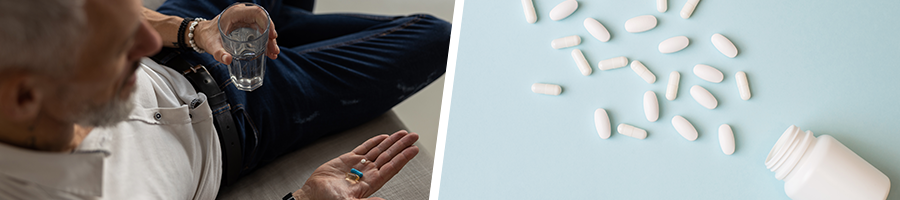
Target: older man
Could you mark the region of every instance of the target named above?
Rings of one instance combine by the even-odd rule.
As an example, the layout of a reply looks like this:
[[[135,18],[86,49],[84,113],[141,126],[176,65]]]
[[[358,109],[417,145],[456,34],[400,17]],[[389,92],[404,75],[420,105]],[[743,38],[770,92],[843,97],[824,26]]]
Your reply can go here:
[[[275,1],[255,2],[269,10],[275,29],[269,36],[268,67],[263,86],[252,92],[238,91],[230,81],[226,66],[231,58],[222,48],[215,25],[216,14],[234,2],[225,0],[169,0],[157,12],[140,7],[140,0],[0,0],[0,46],[0,186],[0,199],[214,199],[223,179],[233,179],[321,136],[354,126],[376,117],[443,74],[449,40],[449,24],[429,16],[390,17],[363,15],[311,15],[311,1]],[[322,165],[291,197],[298,199],[345,199],[366,198],[377,190],[419,151],[413,144],[418,138],[417,134],[400,131],[389,136],[383,135],[371,138],[352,151]],[[211,78],[218,85],[208,92],[199,80],[188,80],[201,74]],[[180,30],[191,18],[214,19],[207,21],[198,20],[193,34]],[[352,168],[366,175],[354,182],[345,178]],[[162,46],[177,48],[164,55],[156,55]],[[195,41],[200,52],[186,46],[190,40]],[[174,70],[175,65],[194,66],[189,70]]]

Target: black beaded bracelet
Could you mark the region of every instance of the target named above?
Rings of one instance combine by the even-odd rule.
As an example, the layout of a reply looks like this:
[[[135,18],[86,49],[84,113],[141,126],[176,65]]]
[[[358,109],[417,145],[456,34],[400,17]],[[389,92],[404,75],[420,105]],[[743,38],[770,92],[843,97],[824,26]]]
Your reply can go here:
[[[281,199],[283,200],[295,200],[292,194],[292,192],[290,192]]]
[[[185,32],[189,23],[194,19],[192,18],[187,17],[185,18],[184,18],[178,30],[177,35],[177,41],[176,48],[179,48],[185,50],[190,50],[190,48],[185,42]]]

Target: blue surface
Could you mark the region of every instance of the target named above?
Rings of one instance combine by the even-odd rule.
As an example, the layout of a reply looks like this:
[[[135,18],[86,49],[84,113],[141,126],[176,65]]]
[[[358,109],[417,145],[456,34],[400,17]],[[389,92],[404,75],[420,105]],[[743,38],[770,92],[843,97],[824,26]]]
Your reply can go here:
[[[690,20],[681,19],[678,14],[687,0],[670,0],[667,13],[659,13],[653,0],[631,1],[579,1],[579,7],[574,14],[560,21],[549,20],[548,13],[560,0],[533,0],[539,17],[535,24],[526,24],[520,1],[470,1],[464,4],[459,48],[449,118],[439,197],[443,200],[458,199],[788,199],[779,180],[763,165],[767,154],[783,131],[793,124],[815,133],[832,135],[883,172],[894,182],[889,199],[900,199],[900,72],[900,1],[784,1],[780,0],[724,1],[702,0]],[[626,123],[648,130],[648,136],[644,141],[615,133],[607,140],[599,139],[593,123],[593,111],[598,108],[606,108],[613,124]],[[555,50],[550,47],[550,40],[574,34],[581,36],[583,41],[580,47],[595,72],[589,76],[581,76],[570,54],[573,48]],[[658,77],[655,84],[647,84],[628,67],[605,71],[597,69],[597,61],[618,56],[641,61]],[[641,33],[627,33],[623,23],[634,16],[655,15],[660,23],[655,29]],[[648,89],[657,93],[661,108],[659,121],[649,123],[643,115],[642,96]],[[724,123],[732,125],[736,140],[736,152],[730,156],[723,154],[718,144],[717,127]],[[704,109],[690,97],[689,87],[700,84],[716,96],[720,105],[714,110]],[[683,115],[699,130],[697,141],[687,141],[674,131],[670,121],[674,115]],[[700,63],[711,65],[725,73],[724,82],[716,84],[703,81],[692,73],[692,66]],[[727,58],[716,50],[709,40],[713,33],[721,33],[733,41],[739,50],[737,58]],[[671,54],[660,54],[657,49],[659,42],[678,35],[686,35],[692,43],[685,50]],[[586,17],[595,18],[606,26],[612,36],[609,42],[603,43],[590,36],[582,25]],[[745,102],[740,99],[734,80],[737,70],[748,74],[753,98]],[[673,102],[664,99],[669,73],[674,70],[682,73],[678,96]],[[530,86],[536,82],[558,84],[564,88],[561,95],[553,96],[531,93]]]

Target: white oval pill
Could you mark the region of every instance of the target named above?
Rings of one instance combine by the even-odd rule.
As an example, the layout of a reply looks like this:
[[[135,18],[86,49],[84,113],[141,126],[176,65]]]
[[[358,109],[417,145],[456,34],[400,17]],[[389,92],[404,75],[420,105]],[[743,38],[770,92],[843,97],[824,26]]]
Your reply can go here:
[[[643,104],[645,115],[648,121],[653,122],[657,121],[659,116],[659,107],[658,100],[656,94],[652,91],[646,91],[643,97]]]
[[[658,47],[658,50],[662,53],[672,53],[677,52],[685,48],[689,45],[689,39],[685,36],[677,36],[665,40],[660,43]]]
[[[607,70],[619,68],[623,67],[627,65],[628,65],[628,60],[625,56],[622,56],[613,58],[603,60],[598,63],[598,68],[602,70]]]
[[[597,131],[601,139],[607,139],[610,137],[611,133],[611,128],[609,118],[607,112],[602,108],[598,108],[594,113],[594,120]]]
[[[727,155],[731,155],[734,153],[735,149],[735,142],[733,132],[729,124],[723,124],[719,127],[718,132],[718,134],[720,146],[723,152]]]
[[[678,133],[686,139],[690,141],[694,141],[697,139],[698,135],[697,131],[693,125],[687,120],[683,117],[679,115],[677,115],[672,118],[672,124]]]
[[[537,19],[537,16],[535,12],[532,0],[521,0],[521,1],[524,11],[527,23],[535,23]]]
[[[534,83],[531,88],[534,93],[544,94],[551,95],[559,95],[561,92],[561,87],[558,85],[550,84],[538,83]]]
[[[633,33],[637,33],[647,31],[654,28],[657,24],[657,18],[652,15],[641,15],[643,16],[638,16],[630,19],[626,21],[625,26],[626,31]]]
[[[693,69],[694,74],[700,78],[707,81],[715,83],[719,83],[723,80],[724,76],[722,72],[715,68],[708,65],[701,64],[697,64]]]
[[[657,10],[662,13],[666,12],[667,10],[667,0],[657,0]]]
[[[624,135],[635,138],[640,139],[645,139],[647,135],[647,134],[646,130],[635,127],[631,125],[625,124],[619,124],[617,127],[617,132]]]
[[[585,27],[592,36],[600,41],[605,42],[609,41],[610,37],[610,34],[606,28],[600,22],[595,19],[591,18],[586,18],[583,23]]]
[[[685,4],[680,13],[680,15],[683,19],[687,19],[691,16],[694,11],[696,7],[699,2],[699,0],[688,0]]]
[[[735,78],[739,93],[742,100],[746,100],[750,99],[751,95],[746,73],[742,71],[740,71],[735,74]]]
[[[565,18],[572,14],[572,13],[577,9],[578,5],[577,1],[573,0],[567,0],[560,3],[556,6],[550,11],[549,15],[552,20],[557,21]]]
[[[580,36],[576,35],[572,35],[565,37],[559,38],[552,40],[551,45],[551,47],[555,49],[559,49],[569,47],[576,46],[580,44],[581,40]]]
[[[574,49],[571,54],[576,64],[580,71],[584,76],[589,76],[592,72],[592,70],[589,64],[580,49]]]
[[[635,60],[631,62],[631,67],[635,73],[648,83],[653,84],[656,80],[656,76],[644,65],[639,61]]]
[[[680,78],[680,73],[676,71],[674,71],[670,73],[669,81],[667,87],[666,94],[666,98],[671,101],[672,100],[676,99]]]
[[[704,107],[708,109],[713,109],[717,107],[717,101],[715,98],[709,91],[702,87],[698,85],[694,85],[690,90],[691,95],[694,99],[697,102]]]
[[[718,33],[717,33],[713,35],[712,34],[711,41],[718,51],[728,57],[733,58],[738,54],[738,52],[735,46],[729,39],[722,35]]]

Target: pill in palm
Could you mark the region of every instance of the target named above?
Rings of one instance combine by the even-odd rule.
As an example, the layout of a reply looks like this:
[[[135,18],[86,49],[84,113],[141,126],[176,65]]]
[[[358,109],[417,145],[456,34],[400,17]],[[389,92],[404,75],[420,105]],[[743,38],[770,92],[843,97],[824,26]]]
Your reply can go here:
[[[646,82],[651,84],[655,82],[656,80],[656,76],[644,65],[639,61],[635,60],[631,62],[631,67],[635,73],[641,77]]]
[[[680,15],[683,19],[687,19],[691,16],[700,0],[688,0],[685,4],[680,13]]]
[[[678,133],[686,139],[690,141],[694,141],[698,138],[698,133],[694,126],[686,119],[679,115],[675,115],[672,119],[671,123]]]
[[[637,33],[647,31],[654,28],[657,24],[657,18],[652,15],[641,15],[643,16],[638,16],[630,19],[626,21],[625,26],[626,31],[633,33]]]
[[[645,139],[647,135],[647,134],[646,130],[635,127],[631,125],[626,124],[622,123],[624,124],[619,124],[617,127],[617,132],[624,135],[635,138],[640,139]]]
[[[605,42],[609,41],[610,37],[610,34],[606,28],[600,22],[595,19],[591,18],[586,18],[583,23],[585,27],[592,36],[600,41]]]
[[[551,10],[549,14],[551,20],[557,21],[565,18],[572,14],[577,8],[578,4],[576,0],[567,0],[560,3]]]
[[[735,46],[729,39],[722,35],[718,33],[717,33],[713,35],[712,34],[711,41],[718,51],[728,57],[733,58],[738,54],[738,51]]]
[[[676,99],[680,78],[680,73],[676,71],[674,71],[670,73],[669,80],[667,87],[666,94],[666,98],[671,101],[672,100]]]
[[[735,74],[735,81],[736,81],[740,96],[742,100],[746,100],[750,99],[751,95],[746,73],[742,71],[740,71]]]
[[[559,85],[550,84],[538,83],[534,83],[531,88],[534,93],[544,94],[551,95],[558,95],[560,94],[562,89]]]
[[[551,47],[555,49],[559,49],[569,47],[576,46],[580,44],[581,40],[580,36],[576,35],[570,35],[572,36],[568,36],[560,38],[555,39],[551,41]]]
[[[715,109],[717,106],[717,101],[713,95],[706,89],[698,85],[695,85],[691,87],[690,91],[691,95],[694,99],[697,102],[704,107],[708,109]]]
[[[661,53],[672,53],[677,52],[685,48],[689,45],[689,39],[685,36],[678,36],[670,38],[669,38],[663,41],[659,44],[658,49]]]
[[[657,10],[662,13],[666,12],[667,10],[667,0],[657,0]]]
[[[735,142],[732,128],[727,124],[723,124],[719,127],[718,132],[718,134],[720,146],[723,152],[727,155],[731,155],[734,153],[735,149]]]
[[[643,104],[645,115],[648,121],[653,122],[657,121],[659,116],[659,107],[658,100],[656,94],[652,91],[646,91],[643,97]]]
[[[723,80],[724,76],[722,72],[715,68],[711,66],[703,64],[697,64],[693,69],[694,74],[700,78],[707,81],[715,83],[719,83]]]
[[[616,57],[600,61],[598,64],[598,68],[601,70],[607,70],[619,68],[623,67],[627,65],[628,65],[628,59],[623,56],[619,56],[621,57]]]
[[[533,2],[532,0],[521,0],[521,1],[524,11],[527,23],[535,23],[537,19],[537,16],[534,9]]]
[[[595,110],[594,115],[594,120],[596,129],[601,139],[607,139],[610,137],[611,133],[611,128],[608,114],[605,109],[601,108],[599,108]]]
[[[589,76],[592,72],[592,70],[589,64],[580,49],[574,49],[571,53],[572,56],[575,61],[576,64],[580,71],[584,76]]]

